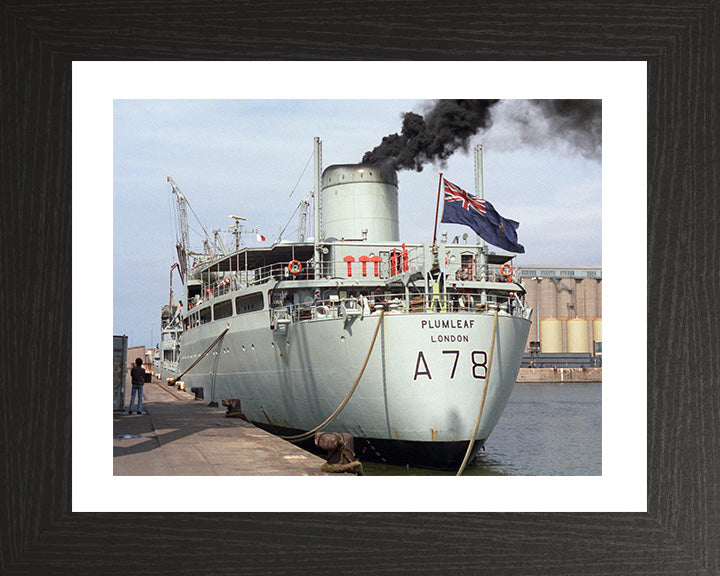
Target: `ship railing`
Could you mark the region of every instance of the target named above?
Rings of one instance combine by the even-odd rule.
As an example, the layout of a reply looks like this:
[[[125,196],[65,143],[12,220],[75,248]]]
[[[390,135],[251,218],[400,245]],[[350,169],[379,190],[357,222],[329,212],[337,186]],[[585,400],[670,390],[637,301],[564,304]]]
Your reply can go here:
[[[475,314],[496,311],[515,316],[528,317],[529,311],[522,300],[516,295],[509,296],[487,295],[483,296],[478,292],[467,291],[455,295],[448,293],[414,293],[406,294],[389,292],[343,298],[334,297],[309,304],[284,305],[271,311],[273,326],[279,326],[301,321],[324,320],[341,318],[348,321],[354,318],[374,315],[383,310],[390,314],[435,313],[458,313]]]
[[[442,269],[445,274],[446,282],[450,283],[454,281],[465,281],[480,280],[482,277],[482,265],[477,261],[467,263],[459,262],[447,262]],[[503,275],[503,270],[501,266],[493,265],[488,265],[488,276],[486,280],[496,282],[507,282],[509,277],[514,281],[518,281],[517,272],[513,269],[508,270],[506,267],[505,272],[508,276]]]
[[[318,273],[320,278],[350,278],[370,281],[391,278],[396,275],[413,270],[422,270],[424,266],[424,257],[419,249],[409,249],[405,258],[399,250],[396,257],[389,260],[342,261],[323,261],[318,267]],[[291,269],[290,263],[276,263],[247,271],[231,272],[212,282],[203,285],[202,292],[206,298],[216,297],[241,288],[265,283],[271,280],[277,281],[297,279],[302,280],[314,280],[315,270],[312,259],[300,263]],[[448,286],[454,281],[475,280],[480,279],[478,266],[467,267],[461,263],[446,263],[443,268]],[[503,275],[503,271],[508,275],[508,269],[503,270],[500,266],[489,266],[488,281],[507,282],[509,278],[515,281],[515,271],[508,276]]]
[[[501,295],[483,294],[479,291],[463,290],[456,293],[450,292],[437,292],[421,294],[411,294],[409,299],[401,300],[399,310],[408,313],[430,312],[435,313],[463,313],[472,314],[490,312],[495,310],[516,316],[527,317],[527,311],[524,301],[515,294]],[[391,296],[387,300],[387,309],[392,312],[395,298]]]
[[[249,270],[244,270],[224,273],[222,278],[216,279],[212,282],[202,283],[202,293],[207,298],[216,297],[235,290],[268,282],[270,280],[280,281],[294,278],[301,279],[314,279],[312,260],[298,263],[297,273],[292,273],[289,263],[277,263]]]

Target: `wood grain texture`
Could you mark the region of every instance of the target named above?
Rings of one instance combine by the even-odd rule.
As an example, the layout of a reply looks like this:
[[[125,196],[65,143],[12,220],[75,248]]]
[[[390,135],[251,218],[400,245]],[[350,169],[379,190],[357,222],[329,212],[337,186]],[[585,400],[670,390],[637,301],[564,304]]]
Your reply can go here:
[[[265,1],[163,2],[157,1],[41,2],[6,0],[0,7],[0,184],[4,197],[0,213],[1,409],[0,419],[0,572],[10,574],[294,574],[298,573],[463,574],[720,574],[720,377],[718,224],[720,183],[719,0],[682,2],[638,1],[486,2],[450,0],[436,6],[429,2]],[[465,60],[564,59],[648,60],[649,79],[648,112],[648,514],[74,514],[70,512],[71,399],[71,61],[88,59],[111,60],[218,59]]]

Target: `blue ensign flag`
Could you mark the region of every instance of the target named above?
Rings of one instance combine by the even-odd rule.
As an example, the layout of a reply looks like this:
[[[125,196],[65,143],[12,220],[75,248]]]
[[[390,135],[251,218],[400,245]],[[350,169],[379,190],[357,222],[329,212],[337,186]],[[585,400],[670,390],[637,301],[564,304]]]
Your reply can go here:
[[[443,178],[444,186],[444,208],[441,222],[462,224],[470,227],[488,243],[511,252],[525,253],[524,247],[518,243],[517,232],[520,223],[502,217],[487,200],[477,198]]]

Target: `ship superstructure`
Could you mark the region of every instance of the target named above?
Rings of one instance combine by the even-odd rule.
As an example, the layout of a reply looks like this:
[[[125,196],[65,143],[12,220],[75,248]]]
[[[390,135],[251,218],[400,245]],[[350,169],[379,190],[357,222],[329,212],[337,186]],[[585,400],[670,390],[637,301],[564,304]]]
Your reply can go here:
[[[514,277],[509,254],[489,254],[486,245],[441,241],[429,243],[401,241],[399,231],[397,174],[393,169],[361,164],[332,165],[321,172],[319,139],[315,139],[314,237],[311,242],[280,242],[268,248],[241,248],[180,263],[185,285],[180,356],[177,368],[187,389],[200,390],[207,402],[237,397],[249,420],[277,434],[293,434],[313,429],[346,402],[327,430],[352,433],[359,457],[441,468],[457,468],[466,452],[482,404],[482,413],[474,440],[473,453],[481,448],[500,417],[515,382],[530,324],[531,311],[524,303],[522,286]],[[354,382],[358,385],[348,401],[347,396]]]

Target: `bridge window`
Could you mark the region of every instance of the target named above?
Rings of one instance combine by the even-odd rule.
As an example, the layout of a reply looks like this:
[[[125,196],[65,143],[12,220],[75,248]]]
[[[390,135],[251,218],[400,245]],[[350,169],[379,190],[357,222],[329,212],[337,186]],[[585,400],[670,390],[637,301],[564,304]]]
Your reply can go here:
[[[237,314],[241,314],[255,311],[262,310],[264,306],[263,292],[257,292],[255,293],[249,294],[237,297],[235,304]]]
[[[232,300],[225,300],[214,305],[214,319],[217,320],[228,317],[232,316]]]

